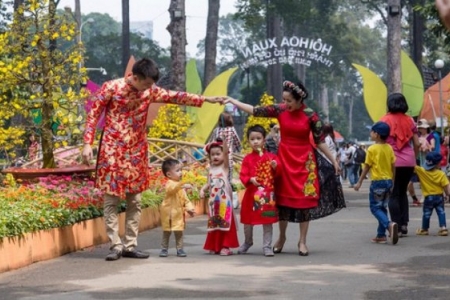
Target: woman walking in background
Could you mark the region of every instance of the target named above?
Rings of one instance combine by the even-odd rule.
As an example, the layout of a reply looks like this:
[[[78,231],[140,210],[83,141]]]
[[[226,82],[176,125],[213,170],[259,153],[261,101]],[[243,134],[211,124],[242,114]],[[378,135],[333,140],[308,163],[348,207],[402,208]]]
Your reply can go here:
[[[395,170],[394,185],[391,198],[389,202],[389,210],[392,221],[396,223],[400,226],[399,231],[402,236],[408,234],[409,210],[407,192],[407,188],[416,164],[416,156],[419,146],[418,132],[414,120],[406,114],[409,108],[405,98],[401,93],[394,93],[389,95],[387,101],[388,113],[380,119],[389,125],[390,129],[390,133],[386,142],[392,146],[396,158],[395,163]]]

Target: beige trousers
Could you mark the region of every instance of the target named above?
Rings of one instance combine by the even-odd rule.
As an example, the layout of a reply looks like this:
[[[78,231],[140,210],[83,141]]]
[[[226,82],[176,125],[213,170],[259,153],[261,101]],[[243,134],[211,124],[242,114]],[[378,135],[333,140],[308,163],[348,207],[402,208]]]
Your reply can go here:
[[[176,249],[182,249],[183,247],[183,231],[173,231],[175,236],[176,245]],[[169,245],[169,241],[172,231],[163,231],[163,239],[161,245],[161,249],[168,249]]]
[[[118,211],[118,206],[120,202],[120,197],[107,194],[105,194],[104,211],[104,215],[107,233],[111,244],[110,249],[127,250],[132,251],[137,245],[137,239],[141,214],[141,193],[132,194],[128,193],[126,195],[126,211],[125,232],[125,236],[123,242],[119,236]]]

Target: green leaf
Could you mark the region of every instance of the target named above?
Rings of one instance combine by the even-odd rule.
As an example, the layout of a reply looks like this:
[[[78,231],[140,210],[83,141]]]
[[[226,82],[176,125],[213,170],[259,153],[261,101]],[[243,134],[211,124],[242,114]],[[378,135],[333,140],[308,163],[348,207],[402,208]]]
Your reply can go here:
[[[367,68],[357,64],[352,64],[359,72],[363,79],[363,90],[364,102],[367,110],[373,122],[377,122],[385,113],[386,115],[387,107],[386,103],[387,97],[387,90],[386,86],[380,78],[374,72]]]
[[[418,116],[422,108],[424,99],[424,86],[422,76],[419,70],[415,64],[409,56],[402,49],[401,54],[401,60],[402,92],[406,99],[409,107],[408,114],[412,116]]]

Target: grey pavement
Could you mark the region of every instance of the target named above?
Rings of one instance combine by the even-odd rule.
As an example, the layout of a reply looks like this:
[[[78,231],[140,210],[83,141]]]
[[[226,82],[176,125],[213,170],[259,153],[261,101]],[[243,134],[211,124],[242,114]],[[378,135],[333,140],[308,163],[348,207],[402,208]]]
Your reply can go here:
[[[255,243],[248,254],[225,257],[207,254],[202,248],[206,235],[204,215],[189,219],[185,233],[185,249],[189,256],[185,258],[176,257],[174,247],[169,250],[169,258],[158,258],[162,230],[158,228],[139,234],[139,248],[152,253],[148,260],[124,258],[114,262],[106,262],[104,258],[108,251],[107,245],[87,249],[48,261],[37,263],[22,269],[0,274],[0,300],[19,299],[81,300],[100,299],[326,299],[450,299],[450,237],[437,237],[438,226],[436,214],[432,216],[430,236],[416,236],[413,231],[421,225],[421,208],[410,207],[410,234],[394,246],[389,244],[384,245],[372,244],[369,240],[376,235],[377,223],[368,208],[368,180],[360,191],[356,192],[344,186],[348,207],[330,217],[311,222],[308,238],[309,256],[301,257],[297,254],[298,224],[289,224],[287,241],[281,254],[268,258],[262,256],[262,227],[257,225],[254,232]],[[278,234],[278,227],[274,224],[274,243]],[[239,240],[243,241],[242,225],[239,231]],[[172,238],[171,247],[175,244]]]

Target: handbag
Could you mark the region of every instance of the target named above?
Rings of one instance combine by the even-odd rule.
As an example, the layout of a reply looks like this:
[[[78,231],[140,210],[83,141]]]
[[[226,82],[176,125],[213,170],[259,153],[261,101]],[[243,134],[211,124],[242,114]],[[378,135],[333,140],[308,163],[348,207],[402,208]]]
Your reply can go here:
[[[447,177],[450,177],[450,160],[449,162],[450,156],[450,148],[447,155],[447,164],[445,169],[445,173]]]

